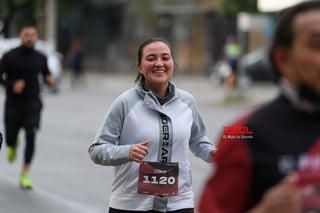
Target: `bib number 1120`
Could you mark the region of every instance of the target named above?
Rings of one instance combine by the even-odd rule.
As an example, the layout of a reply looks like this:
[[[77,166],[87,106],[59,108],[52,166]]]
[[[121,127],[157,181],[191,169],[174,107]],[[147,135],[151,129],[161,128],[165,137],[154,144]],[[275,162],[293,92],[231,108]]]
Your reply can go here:
[[[143,178],[143,183],[152,184],[169,185],[167,184],[172,185],[176,183],[176,181],[175,177],[171,176],[170,177],[164,176],[160,176],[160,177],[155,175],[149,176],[151,175],[144,175]]]
[[[179,174],[179,167],[177,162],[172,163],[152,162],[146,162],[144,161],[140,163],[139,174],[138,193],[143,194],[153,195],[160,196],[178,196]]]

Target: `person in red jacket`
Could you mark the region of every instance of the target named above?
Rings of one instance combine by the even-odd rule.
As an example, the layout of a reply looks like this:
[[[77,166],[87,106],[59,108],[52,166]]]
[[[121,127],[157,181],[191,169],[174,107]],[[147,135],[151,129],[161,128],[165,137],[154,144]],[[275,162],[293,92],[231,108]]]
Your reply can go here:
[[[198,207],[200,213],[287,213],[320,212],[320,195],[319,191],[320,181],[320,1],[305,1],[283,11],[280,15],[270,49],[270,58],[273,66],[279,75],[280,93],[278,97],[231,125],[224,127],[223,133],[218,145],[217,153],[213,157],[215,164],[215,170],[205,186]]]

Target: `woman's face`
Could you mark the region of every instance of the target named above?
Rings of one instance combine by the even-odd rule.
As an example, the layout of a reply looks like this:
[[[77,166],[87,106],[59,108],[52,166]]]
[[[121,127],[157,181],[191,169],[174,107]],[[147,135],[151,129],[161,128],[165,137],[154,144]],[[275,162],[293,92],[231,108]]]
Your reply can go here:
[[[144,47],[142,55],[141,62],[138,66],[138,70],[144,77],[146,86],[151,90],[167,87],[169,81],[172,77],[173,73],[174,65],[170,49],[166,44],[160,41],[159,41],[148,44]]]

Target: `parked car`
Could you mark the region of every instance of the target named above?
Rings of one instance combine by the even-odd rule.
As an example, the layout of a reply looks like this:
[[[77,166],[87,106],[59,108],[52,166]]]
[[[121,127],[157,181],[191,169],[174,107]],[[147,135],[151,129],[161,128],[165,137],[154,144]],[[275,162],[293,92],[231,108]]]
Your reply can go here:
[[[268,56],[268,47],[264,46],[250,52],[242,56],[242,57],[239,64],[241,72],[243,73],[253,81],[274,81],[276,77],[275,72],[272,67]]]
[[[43,53],[47,56],[47,59],[48,67],[56,83],[54,87],[53,88],[49,88],[42,83],[42,89],[46,91],[49,91],[54,93],[59,91],[59,87],[62,75],[63,68],[62,63],[63,58],[62,54],[54,50],[52,45],[48,42],[43,40],[38,40],[36,44],[35,43],[35,48]],[[13,48],[18,47],[21,43],[21,42],[19,38],[0,38],[0,58],[1,58],[3,54]]]

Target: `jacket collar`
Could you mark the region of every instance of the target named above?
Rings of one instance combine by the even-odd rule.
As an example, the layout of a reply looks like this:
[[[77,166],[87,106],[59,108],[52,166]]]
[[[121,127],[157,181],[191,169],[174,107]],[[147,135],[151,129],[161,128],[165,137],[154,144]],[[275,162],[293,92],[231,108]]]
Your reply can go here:
[[[165,97],[161,98],[157,97],[154,93],[147,88],[144,83],[142,78],[140,78],[135,87],[136,90],[140,96],[144,98],[144,102],[148,105],[153,105],[158,107],[165,104],[170,102],[178,98],[178,95],[176,93],[176,88],[175,84],[171,81],[169,81],[169,88],[168,93]]]
[[[319,103],[316,103],[312,101],[302,97],[301,96],[298,88],[294,87],[288,80],[284,79],[282,79],[280,84],[281,92],[291,103],[296,109],[310,113],[319,113],[320,111],[320,107]]]

